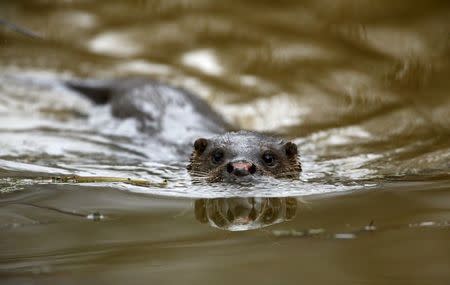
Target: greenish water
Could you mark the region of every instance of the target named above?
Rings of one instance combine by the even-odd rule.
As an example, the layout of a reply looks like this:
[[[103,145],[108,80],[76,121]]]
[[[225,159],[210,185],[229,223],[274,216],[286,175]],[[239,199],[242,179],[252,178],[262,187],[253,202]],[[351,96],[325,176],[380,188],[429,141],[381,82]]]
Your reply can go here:
[[[0,2],[0,18],[31,30],[41,38],[31,38],[0,24],[0,284],[143,284],[234,284],[448,284],[450,277],[450,27],[450,5],[445,1],[309,1],[253,2],[226,1],[33,1]],[[188,158],[137,131],[135,121],[113,119],[107,106],[96,106],[57,83],[64,78],[116,78],[142,75],[184,88],[207,100],[228,122],[241,128],[274,133],[291,139],[298,145],[304,170],[299,181],[270,181],[248,187],[232,185],[192,185],[185,170]],[[48,176],[70,175],[126,177],[168,182],[166,187],[143,187],[122,183],[59,183]],[[163,134],[164,138],[180,139],[175,127]]]

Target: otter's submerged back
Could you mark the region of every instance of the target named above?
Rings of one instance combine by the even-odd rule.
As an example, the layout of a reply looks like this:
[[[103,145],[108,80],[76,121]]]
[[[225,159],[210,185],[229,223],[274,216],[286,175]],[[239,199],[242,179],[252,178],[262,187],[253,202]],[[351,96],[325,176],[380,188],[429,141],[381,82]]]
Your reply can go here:
[[[133,118],[138,121],[140,130],[148,135],[155,136],[167,142],[172,142],[178,144],[192,142],[196,137],[215,134],[223,133],[230,129],[226,121],[203,100],[185,90],[154,81],[142,78],[132,78],[117,80],[72,80],[65,83],[67,87],[87,97],[97,104],[110,104],[112,113],[116,117],[124,119]]]

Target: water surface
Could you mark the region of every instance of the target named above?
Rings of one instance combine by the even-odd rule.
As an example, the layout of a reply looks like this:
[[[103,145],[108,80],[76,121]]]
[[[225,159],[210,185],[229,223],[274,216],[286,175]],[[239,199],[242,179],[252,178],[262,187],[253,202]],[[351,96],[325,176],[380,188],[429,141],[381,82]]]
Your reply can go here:
[[[447,284],[450,279],[450,80],[450,7],[444,0],[415,3],[408,1],[313,1],[270,3],[266,1],[245,2],[189,1],[32,1],[0,3],[0,18],[22,26],[38,35],[36,39],[0,25],[0,278],[4,284],[154,283],[225,284],[232,282],[270,284]],[[141,75],[183,88],[207,100],[229,123],[240,128],[274,133],[293,140],[299,147],[303,169],[299,182],[267,180],[252,186],[192,184],[185,169],[189,153],[183,146],[193,138],[181,135],[174,125],[161,136],[177,143],[168,147],[138,130],[137,121],[112,118],[108,106],[97,106],[60,84],[61,80],[76,78],[115,78]],[[125,183],[61,183],[50,178],[59,175],[106,176],[149,180],[168,184],[142,187]]]

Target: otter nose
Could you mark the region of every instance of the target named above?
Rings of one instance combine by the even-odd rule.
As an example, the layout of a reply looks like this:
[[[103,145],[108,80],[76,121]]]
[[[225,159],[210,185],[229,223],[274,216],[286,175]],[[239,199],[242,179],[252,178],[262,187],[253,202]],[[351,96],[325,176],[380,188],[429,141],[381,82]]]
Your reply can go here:
[[[228,163],[227,168],[227,172],[231,174],[233,174],[237,176],[246,176],[250,174],[254,174],[256,171],[256,166],[252,163],[245,161],[238,161],[236,162],[232,162]]]

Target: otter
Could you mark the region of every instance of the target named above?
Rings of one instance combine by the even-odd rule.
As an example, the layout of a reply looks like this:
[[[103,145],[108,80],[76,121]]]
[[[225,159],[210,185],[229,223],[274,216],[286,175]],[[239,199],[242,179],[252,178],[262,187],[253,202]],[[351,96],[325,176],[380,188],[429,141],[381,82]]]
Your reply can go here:
[[[186,155],[191,153],[187,169],[193,181],[221,182],[246,181],[262,176],[270,176],[276,178],[298,179],[302,170],[297,147],[294,143],[275,137],[251,131],[234,131],[228,123],[204,101],[198,97],[184,90],[161,83],[140,78],[94,81],[78,80],[65,81],[66,86],[88,97],[96,104],[110,104],[113,115],[119,118],[135,118],[139,122],[141,130],[153,138],[162,140],[163,144],[175,143],[183,149],[189,149]],[[194,140],[193,151],[188,145]]]
[[[237,132],[229,132],[209,139],[201,138],[197,139],[194,144],[194,149],[191,155],[190,162],[187,167],[190,174],[194,179],[204,178],[209,182],[242,180],[260,175],[265,176],[271,176],[277,178],[286,178],[297,179],[301,170],[301,164],[299,160],[297,146],[291,142],[287,142],[278,138],[254,132],[246,131],[241,131]]]

